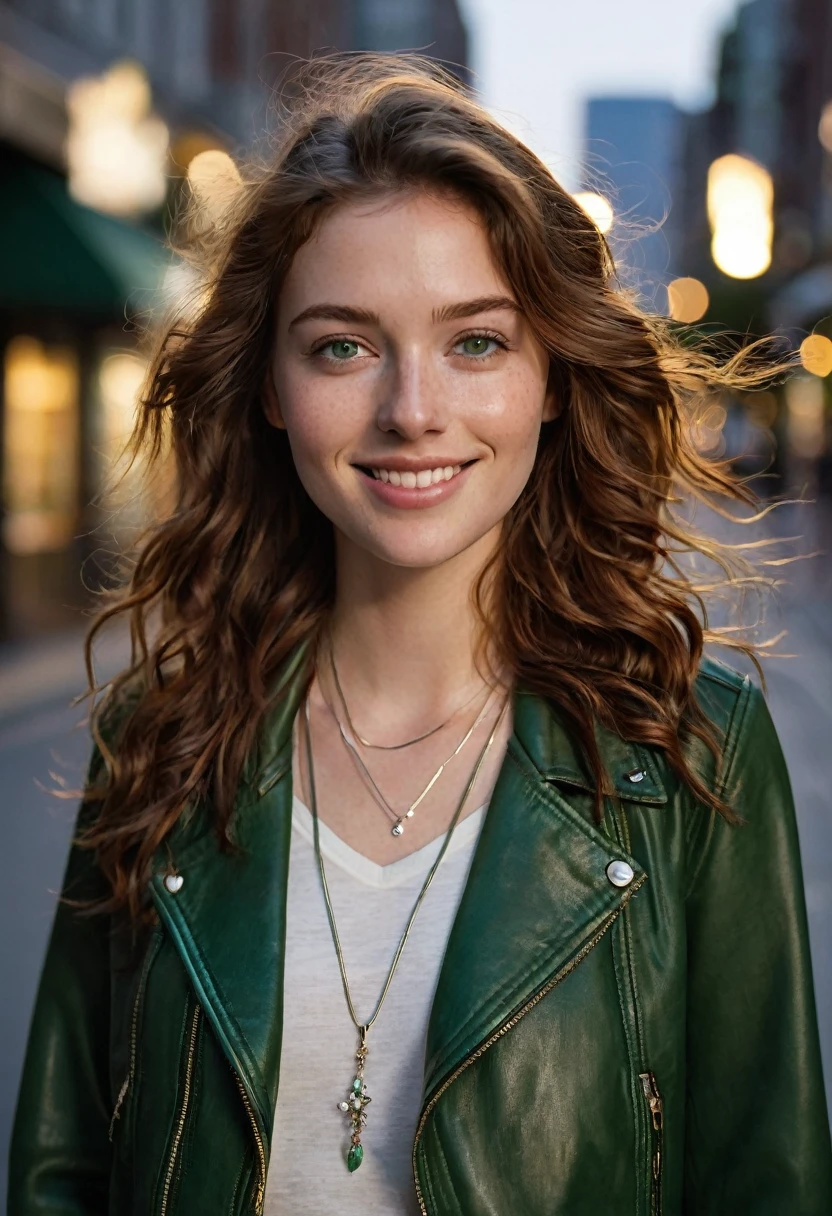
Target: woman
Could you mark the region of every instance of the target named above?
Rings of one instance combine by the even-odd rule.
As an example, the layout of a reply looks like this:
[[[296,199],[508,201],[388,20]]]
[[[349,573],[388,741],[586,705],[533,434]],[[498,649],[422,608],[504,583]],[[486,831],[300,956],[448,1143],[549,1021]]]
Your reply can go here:
[[[605,240],[539,161],[442,71],[414,57],[335,57],[311,63],[284,121],[281,147],[209,234],[212,276],[193,324],[170,329],[151,374],[136,444],[161,457],[167,425],[180,478],[177,507],[146,537],[124,593],[98,622],[126,613],[133,627],[134,659],[95,715],[96,748],[38,994],[14,1127],[9,1213],[458,1213],[473,1214],[828,1213],[832,1170],[795,816],[781,752],[764,700],[750,680],[701,655],[707,636],[680,552],[712,552],[672,519],[673,495],[748,495],[691,446],[690,411],[709,389],[760,381],[747,356],[722,367],[678,342],[616,290]]]

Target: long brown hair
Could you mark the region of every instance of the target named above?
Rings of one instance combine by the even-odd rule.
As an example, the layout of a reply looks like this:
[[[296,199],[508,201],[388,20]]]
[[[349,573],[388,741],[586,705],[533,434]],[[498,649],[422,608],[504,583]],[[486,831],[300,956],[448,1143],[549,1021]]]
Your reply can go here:
[[[243,765],[255,754],[274,679],[295,645],[319,637],[334,599],[332,527],[306,494],[295,471],[286,435],[266,423],[261,400],[273,344],[275,300],[292,257],[334,207],[350,199],[416,188],[453,191],[476,209],[486,226],[497,263],[549,357],[561,409],[557,420],[543,425],[534,472],[505,522],[487,605],[479,601],[495,651],[520,683],[549,699],[575,734],[596,781],[598,813],[610,788],[596,741],[597,720],[630,740],[658,748],[703,804],[736,818],[695,772],[682,746],[691,733],[716,748],[692,689],[708,630],[701,596],[683,556],[702,552],[731,574],[731,559],[686,529],[672,510],[681,495],[754,501],[751,490],[699,454],[690,433],[697,411],[719,390],[754,387],[770,373],[747,349],[721,360],[682,340],[668,321],[644,314],[618,285],[608,244],[588,216],[527,147],[494,120],[450,73],[420,56],[333,55],[308,61],[284,93],[276,148],[261,164],[244,169],[233,203],[185,249],[202,249],[204,284],[197,315],[167,325],[152,363],[132,446],[158,462],[171,447],[179,486],[174,507],[139,544],[129,579],[91,624],[87,654],[100,627],[118,615],[131,622],[132,660],[93,715],[93,731],[103,757],[103,777],[87,788],[87,802],[98,811],[77,842],[94,849],[112,893],[93,910],[125,909],[139,919],[152,855],[189,804],[209,806],[222,849],[236,849],[228,831]],[[112,738],[101,718],[120,702],[131,705]]]

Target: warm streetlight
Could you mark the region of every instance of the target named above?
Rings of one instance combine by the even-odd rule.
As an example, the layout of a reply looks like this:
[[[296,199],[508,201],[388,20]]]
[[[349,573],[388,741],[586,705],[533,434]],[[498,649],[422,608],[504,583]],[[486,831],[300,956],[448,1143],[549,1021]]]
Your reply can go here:
[[[773,186],[771,176],[763,166],[746,157],[730,154],[715,160],[708,170],[707,195],[708,214],[712,232],[712,255],[718,268],[728,276],[740,279],[753,279],[764,273],[771,265],[773,229]]]
[[[165,200],[167,189],[166,169],[169,135],[166,125],[151,112],[151,93],[146,75],[140,64],[124,61],[114,64],[103,76],[78,79],[70,88],[67,95],[69,122],[67,149],[70,194],[81,203],[116,216],[133,216],[153,210]]]
[[[597,193],[588,191],[583,191],[575,194],[573,198],[592,220],[601,233],[607,233],[613,225],[614,213],[611,205],[607,199]]]
[[[827,377],[832,371],[832,341],[824,335],[818,334],[812,334],[802,341],[800,348],[800,356],[802,364],[805,370],[819,377]]]
[[[709,304],[709,295],[706,286],[696,278],[683,277],[674,280],[667,286],[669,315],[673,320],[688,324],[698,321],[706,314]]]

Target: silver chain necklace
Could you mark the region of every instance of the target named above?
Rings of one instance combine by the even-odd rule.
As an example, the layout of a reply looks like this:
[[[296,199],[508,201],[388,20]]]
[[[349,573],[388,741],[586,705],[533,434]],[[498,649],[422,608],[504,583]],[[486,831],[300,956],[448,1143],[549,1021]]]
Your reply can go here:
[[[480,752],[455,811],[437,857],[430,869],[415,903],[397,948],[375,1009],[366,1023],[360,1022],[356,1014],[351,995],[320,848],[318,818],[311,730],[309,690],[304,703],[306,757],[309,778],[314,844],[329,922],[340,970],[344,992],[350,1016],[359,1034],[359,1044],[355,1054],[356,1066],[353,1079],[346,1098],[338,1102],[338,1109],[348,1115],[351,1127],[350,1146],[346,1159],[349,1171],[353,1172],[361,1165],[364,1155],[361,1134],[367,1119],[365,1109],[371,1100],[364,1079],[365,1060],[368,1053],[367,1036],[380,1011],[419,908],[446,851],[463,806],[471,792],[487,755],[498,732],[509,702],[506,698],[492,732]]]
[[[395,751],[410,747],[430,737],[448,725],[471,704],[479,694],[480,690],[476,690],[468,700],[454,710],[450,716],[436,726],[421,734],[404,742],[393,745],[386,745],[374,744],[362,737],[356,729],[352,720],[344,692],[342,688],[335,660],[331,632],[327,636],[328,650],[328,658],[339,700],[351,735],[365,748],[375,750]]]
[[[494,693],[493,687],[489,692],[483,705],[474,721],[454,750],[438,768],[415,800],[411,802],[403,815],[399,815],[391,805],[367,767],[353,739],[348,735],[327,699],[324,699],[338,726],[341,737],[371,794],[380,806],[394,821],[390,833],[397,837],[403,836],[405,819],[412,819],[416,811],[441,776],[448,764],[461,752],[485,717],[491,705]]]

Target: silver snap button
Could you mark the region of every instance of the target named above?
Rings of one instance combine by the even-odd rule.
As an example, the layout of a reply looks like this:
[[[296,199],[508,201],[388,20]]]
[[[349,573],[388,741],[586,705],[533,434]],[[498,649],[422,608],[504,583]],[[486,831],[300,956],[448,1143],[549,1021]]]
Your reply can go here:
[[[635,769],[624,774],[631,783],[639,783],[645,779],[646,773],[644,769]]]
[[[621,887],[628,885],[632,880],[634,876],[634,872],[631,866],[626,862],[622,860],[614,860],[607,865],[606,870],[607,877],[612,884]]]
[[[180,874],[168,874],[164,880],[165,885],[168,891],[175,894],[181,889],[185,878]]]

